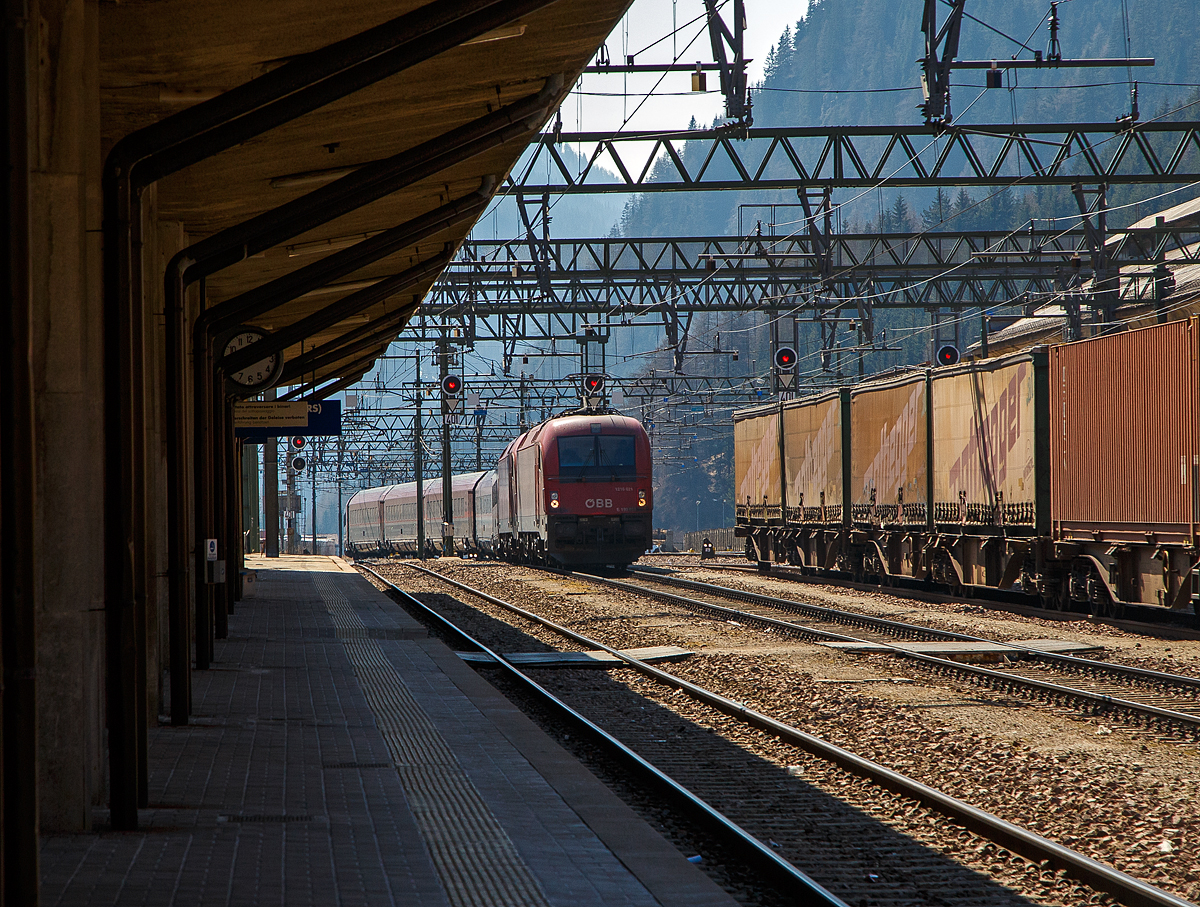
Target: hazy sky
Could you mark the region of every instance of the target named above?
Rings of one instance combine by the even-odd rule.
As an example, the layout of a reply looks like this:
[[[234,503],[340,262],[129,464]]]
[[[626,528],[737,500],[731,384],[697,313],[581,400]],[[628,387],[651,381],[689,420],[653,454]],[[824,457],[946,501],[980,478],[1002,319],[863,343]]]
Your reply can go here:
[[[621,128],[634,130],[686,128],[692,115],[703,126],[724,113],[717,73],[708,73],[708,93],[700,94],[690,92],[691,77],[685,72],[664,75],[585,75],[581,86],[562,107],[564,130],[607,131]],[[638,64],[681,62],[712,62],[712,52],[705,22],[703,0],[635,0],[627,15],[609,37],[606,50],[614,64],[632,52]],[[793,25],[807,11],[807,0],[746,0],[746,55],[752,59],[749,69],[751,85],[762,79],[764,61],[771,46],[776,43],[785,26]],[[733,3],[727,0],[720,12],[730,26]],[[644,95],[653,90],[653,96],[644,100]]]

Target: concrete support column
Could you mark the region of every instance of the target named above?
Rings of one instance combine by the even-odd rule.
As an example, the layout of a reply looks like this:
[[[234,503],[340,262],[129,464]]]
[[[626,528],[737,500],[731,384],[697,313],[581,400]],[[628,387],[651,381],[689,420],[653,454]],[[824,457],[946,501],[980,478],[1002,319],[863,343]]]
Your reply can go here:
[[[148,482],[152,490],[148,499],[148,562],[153,565],[155,582],[147,602],[149,644],[157,649],[148,656],[147,697],[152,706],[149,717],[153,725],[157,716],[173,714],[167,688],[171,659],[169,521],[186,527],[187,513],[170,513],[167,504],[167,454],[168,434],[176,429],[167,423],[165,393],[167,388],[164,272],[171,258],[190,241],[179,222],[159,222],[156,216],[156,186],[145,193],[146,212],[145,249],[146,272],[143,281],[147,303],[147,444]],[[190,643],[180,643],[181,659],[188,673],[191,667]],[[186,640],[190,635],[190,621],[175,630]],[[189,704],[181,711],[190,712],[190,686],[183,692]]]
[[[36,466],[35,385],[33,362],[33,298],[31,290],[30,157],[34,129],[32,112],[36,29],[32,29],[27,0],[6,0],[4,7],[2,60],[6,86],[0,97],[0,118],[6,127],[0,145],[6,177],[0,184],[0,297],[0,405],[0,589],[0,660],[4,677],[0,689],[0,905],[37,904],[39,893],[39,850],[36,658],[36,616],[40,574],[39,553],[30,540],[37,530],[37,489],[31,478]]]
[[[91,827],[91,808],[103,802],[106,773],[102,743],[105,718],[103,591],[103,487],[100,224],[99,181],[101,161],[98,76],[99,41],[97,4],[92,0],[40,0],[32,4],[30,22],[37,28],[37,118],[32,164],[32,273],[36,428],[39,438],[36,475],[28,478],[41,490],[33,546],[41,553],[38,588],[38,696],[41,823],[43,831],[83,831]]]

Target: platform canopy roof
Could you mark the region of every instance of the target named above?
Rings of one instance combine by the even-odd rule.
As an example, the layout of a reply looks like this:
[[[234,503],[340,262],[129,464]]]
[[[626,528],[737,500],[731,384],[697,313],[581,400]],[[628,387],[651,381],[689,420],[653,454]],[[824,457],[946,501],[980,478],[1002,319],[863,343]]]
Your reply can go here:
[[[458,210],[440,230],[424,225],[416,241],[405,241],[380,260],[359,266],[247,322],[276,333],[385,278],[408,273],[400,288],[338,320],[301,332],[310,367],[298,375],[302,343],[288,346],[289,384],[354,375],[397,334],[439,272],[440,257],[452,252],[481,213],[480,203],[496,193],[526,145],[554,112],[584,67],[624,13],[631,0],[555,0],[455,47],[158,180],[147,199],[160,222],[178,222],[192,244],[324,187],[368,164],[432,147],[450,164],[430,167],[410,184],[215,272],[204,283],[209,307],[221,304],[373,237],[459,201]],[[329,46],[407,14],[441,10],[470,0],[391,0],[122,0],[100,4],[100,113],[105,155],[120,138]],[[508,126],[502,141],[444,138],[521,99],[516,126]],[[330,344],[348,335],[356,341],[339,348]],[[151,279],[161,279],[161,261]]]

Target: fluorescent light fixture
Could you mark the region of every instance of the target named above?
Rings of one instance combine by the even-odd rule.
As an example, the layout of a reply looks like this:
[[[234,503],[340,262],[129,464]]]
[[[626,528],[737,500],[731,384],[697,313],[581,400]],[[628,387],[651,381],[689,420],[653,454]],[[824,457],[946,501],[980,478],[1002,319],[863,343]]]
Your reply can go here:
[[[463,42],[463,46],[473,45],[486,43],[518,37],[524,35],[527,26],[524,24],[516,24],[501,27],[485,33],[471,40]]]
[[[185,89],[169,88],[164,85],[159,85],[159,102],[168,105],[190,105],[213,99],[223,92],[218,89]]]
[[[353,173],[358,168],[348,167],[313,171],[270,179],[270,186],[277,189],[296,188],[317,184],[322,184],[330,182]]]
[[[353,292],[375,286],[382,278],[375,280],[363,280],[329,285],[312,290],[298,298],[304,298]]]
[[[342,250],[377,235],[378,231],[372,232],[295,244],[286,246],[287,257],[294,257],[325,252]]]

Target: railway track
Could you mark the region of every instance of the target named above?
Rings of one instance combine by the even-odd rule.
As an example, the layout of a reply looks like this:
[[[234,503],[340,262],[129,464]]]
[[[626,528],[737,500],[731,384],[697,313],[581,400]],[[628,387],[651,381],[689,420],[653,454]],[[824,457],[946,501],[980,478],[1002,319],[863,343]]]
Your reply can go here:
[[[782,892],[788,892],[787,901],[818,907],[851,907],[847,903],[824,888],[803,872],[680,783],[640,756],[636,751],[620,741],[537,683],[527,674],[435,610],[425,605],[367,566],[358,565],[386,587],[390,594],[404,605],[485,655],[527,694],[536,699],[540,705],[585,734],[609,756],[623,763],[651,786],[663,792],[704,825],[711,836],[725,843],[754,866]],[[423,571],[435,577],[440,575],[432,571]],[[476,594],[487,597],[485,593],[472,590]]]
[[[1029,597],[990,589],[984,594],[952,594],[920,587],[918,582],[883,585],[827,576],[816,577],[805,573],[799,568],[785,565],[771,564],[766,575],[756,565],[704,562],[700,566],[705,570],[766,576],[797,583],[817,585],[835,585],[839,588],[870,593],[884,593],[891,596],[929,602],[967,602],[992,610],[1003,611],[1048,620],[1072,620],[1085,619],[1089,622],[1132,632],[1150,633],[1172,639],[1200,640],[1200,615],[1172,612],[1148,606],[1130,606],[1125,617],[1090,615],[1084,612],[1047,609],[1026,603]],[[650,568],[668,570],[672,568]]]
[[[437,572],[409,564],[423,574],[479,598],[522,619],[533,622],[590,649],[608,652],[641,674],[749,726],[765,732],[851,774],[951,819],[975,834],[1047,867],[1059,868],[1097,891],[1109,892],[1118,902],[1129,905],[1184,905],[1191,903],[970,805],[947,794],[856,755],[719,694],[618,651],[531,612]],[[966,895],[972,904],[993,902],[978,899],[978,892],[937,891],[937,879],[924,872],[910,877],[921,879],[919,896],[912,903],[958,903]],[[905,903],[878,889],[870,892],[873,897],[860,903]],[[687,749],[681,758],[695,762],[698,757]],[[519,672],[501,658],[506,672]],[[421,609],[426,607],[405,596]],[[678,760],[680,747],[673,747]],[[739,779],[733,779],[734,785],[740,788]]]
[[[871,643],[882,647],[884,651],[912,661],[938,673],[959,676],[1001,691],[1079,708],[1088,713],[1104,712],[1162,732],[1176,733],[1192,740],[1200,740],[1200,678],[1173,674],[1044,651],[1039,649],[816,605],[635,569],[632,579],[620,580],[588,574],[573,575],[612,588],[649,596],[696,611],[705,612],[753,626],[767,627],[801,638],[847,643]],[[904,642],[949,641],[1001,646],[1009,650],[1015,662],[987,668],[905,648]],[[663,590],[663,586],[688,591],[687,596]],[[802,615],[803,624],[783,616]],[[1062,683],[1062,674],[1071,676],[1071,684]]]

